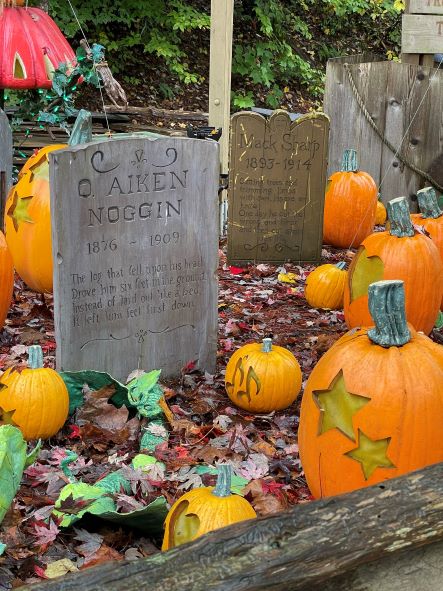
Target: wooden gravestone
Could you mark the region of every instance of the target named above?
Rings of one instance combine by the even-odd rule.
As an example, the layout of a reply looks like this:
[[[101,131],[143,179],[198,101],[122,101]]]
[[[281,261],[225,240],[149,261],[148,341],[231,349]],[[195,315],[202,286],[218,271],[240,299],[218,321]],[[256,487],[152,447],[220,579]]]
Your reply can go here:
[[[232,116],[229,187],[228,240],[228,259],[230,263],[241,264],[248,262],[268,262],[278,264],[286,261],[301,262],[318,262],[321,256],[324,200],[327,179],[326,175],[328,147],[329,119],[323,114],[309,114],[292,122],[287,112],[280,110],[273,113],[268,119],[257,113],[241,112]]]
[[[439,54],[443,53],[443,0],[408,0],[406,3],[406,13],[402,18],[402,54],[401,59],[402,63],[411,63],[417,65],[421,64],[431,67],[434,65],[434,54]]]
[[[115,139],[62,150],[51,155],[51,203],[54,267],[54,306],[58,369],[73,371],[87,369],[106,371],[123,381],[133,369],[161,369],[163,377],[176,376],[187,362],[196,361],[198,367],[213,373],[215,367],[217,331],[217,287],[218,241],[217,192],[219,181],[219,159],[217,142],[183,138],[156,139]]]
[[[8,191],[12,183],[12,169],[13,149],[12,134],[6,114],[0,109],[0,230],[3,229],[3,225],[4,209]]]

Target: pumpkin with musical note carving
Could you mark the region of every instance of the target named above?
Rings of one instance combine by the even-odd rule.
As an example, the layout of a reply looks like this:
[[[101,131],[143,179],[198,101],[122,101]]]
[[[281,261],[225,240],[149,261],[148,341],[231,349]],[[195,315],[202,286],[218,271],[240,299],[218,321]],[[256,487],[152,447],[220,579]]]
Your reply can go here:
[[[225,376],[225,386],[228,396],[235,405],[247,411],[254,413],[267,413],[285,408],[291,405],[295,400],[300,391],[302,380],[301,370],[298,362],[292,353],[283,347],[273,345],[271,338],[265,338],[262,343],[256,343],[244,345],[233,354],[228,363]]]

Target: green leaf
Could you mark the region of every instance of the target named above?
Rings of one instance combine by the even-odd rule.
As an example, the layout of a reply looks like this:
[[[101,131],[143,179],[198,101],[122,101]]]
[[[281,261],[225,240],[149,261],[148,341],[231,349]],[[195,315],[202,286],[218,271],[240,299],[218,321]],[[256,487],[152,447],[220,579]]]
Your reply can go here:
[[[161,536],[163,533],[163,524],[168,513],[168,509],[166,499],[161,495],[144,508],[136,510],[132,512],[122,514],[115,511],[105,513],[99,516],[106,520],[117,524],[136,529],[153,536]]]
[[[89,370],[75,372],[61,372],[60,374],[68,390],[70,399],[69,413],[72,414],[76,408],[81,407],[84,401],[83,388],[86,384],[91,390],[96,391],[111,384],[115,386],[115,392],[111,399],[112,403],[119,408],[124,405],[129,407],[133,406],[128,402],[128,390],[124,385],[113,378],[108,373]]]
[[[161,388],[157,383],[162,370],[154,370],[140,376],[132,380],[127,386],[129,403],[136,408],[138,412],[141,416],[153,419],[159,418],[163,418],[163,411],[158,403],[164,394]]]
[[[437,319],[435,323],[435,328],[437,329],[441,329],[443,326],[443,312],[441,311],[440,310]]]
[[[54,508],[53,513],[57,518],[61,519],[60,526],[67,527],[79,520],[87,513],[101,516],[100,515],[106,512],[115,510],[116,506],[113,500],[105,490],[97,486],[93,486],[80,482],[66,485],[60,492]]]

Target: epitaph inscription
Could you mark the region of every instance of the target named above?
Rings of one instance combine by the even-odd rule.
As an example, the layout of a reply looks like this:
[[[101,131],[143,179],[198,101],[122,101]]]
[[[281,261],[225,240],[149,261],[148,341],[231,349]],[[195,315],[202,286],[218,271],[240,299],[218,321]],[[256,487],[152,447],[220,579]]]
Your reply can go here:
[[[326,178],[329,128],[329,120],[324,114],[306,115],[292,123],[286,111],[276,111],[268,119],[256,113],[239,113],[232,116],[228,225],[228,258],[231,263],[262,262],[282,263],[286,261],[303,262],[320,261],[322,240],[323,213]]]
[[[162,376],[176,376],[187,362],[195,360],[200,368],[213,372],[215,364],[217,325],[217,283],[218,231],[217,227],[218,145],[214,142],[190,139],[151,139],[114,140],[90,144],[57,152],[51,158],[51,207],[53,238],[55,318],[58,368],[65,370],[92,369],[106,371],[119,379],[125,379],[133,369],[162,369]]]
[[[12,169],[13,147],[12,134],[6,114],[0,109],[0,230],[3,229],[3,221],[4,207],[9,189],[12,184]]]

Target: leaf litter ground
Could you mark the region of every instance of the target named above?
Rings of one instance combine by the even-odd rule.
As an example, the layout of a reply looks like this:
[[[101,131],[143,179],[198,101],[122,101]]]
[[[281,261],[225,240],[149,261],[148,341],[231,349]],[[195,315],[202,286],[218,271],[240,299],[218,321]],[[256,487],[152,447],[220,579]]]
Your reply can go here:
[[[118,514],[143,511],[160,496],[171,504],[183,493],[195,487],[213,485],[215,481],[215,465],[229,460],[235,473],[234,484],[252,504],[259,515],[268,515],[311,500],[298,457],[297,434],[300,399],[288,409],[265,416],[254,416],[232,406],[224,390],[224,370],[233,351],[244,344],[272,336],[274,344],[286,347],[295,355],[301,366],[305,382],[319,358],[346,330],[342,311],[311,310],[304,297],[304,282],[313,265],[286,265],[279,268],[265,263],[239,268],[226,265],[223,243],[220,249],[219,284],[219,329],[217,375],[204,375],[196,371],[192,359],[183,370],[179,380],[162,384],[167,404],[164,424],[148,424],[150,434],[160,442],[151,453],[158,461],[142,467],[133,463],[140,451],[140,435],[147,423],[125,407],[118,408],[107,401],[116,392],[113,385],[86,393],[84,404],[76,410],[60,433],[44,444],[38,460],[26,470],[18,493],[0,528],[0,541],[8,546],[0,560],[0,591],[113,560],[133,560],[159,552],[161,538],[150,531],[139,531],[117,520],[107,521],[87,513],[96,502],[110,503]],[[17,279],[14,304],[5,328],[0,334],[0,368],[25,364],[27,345],[39,343],[42,347],[48,367],[54,365],[55,347],[51,300],[29,291]],[[62,502],[63,515],[78,521],[64,529],[60,516],[52,513],[62,487],[74,482],[84,483],[90,491],[118,471],[128,486],[116,487],[94,501],[83,495],[68,494]],[[353,254],[325,248],[322,253],[324,263],[348,260]],[[161,519],[167,506],[163,500]]]

